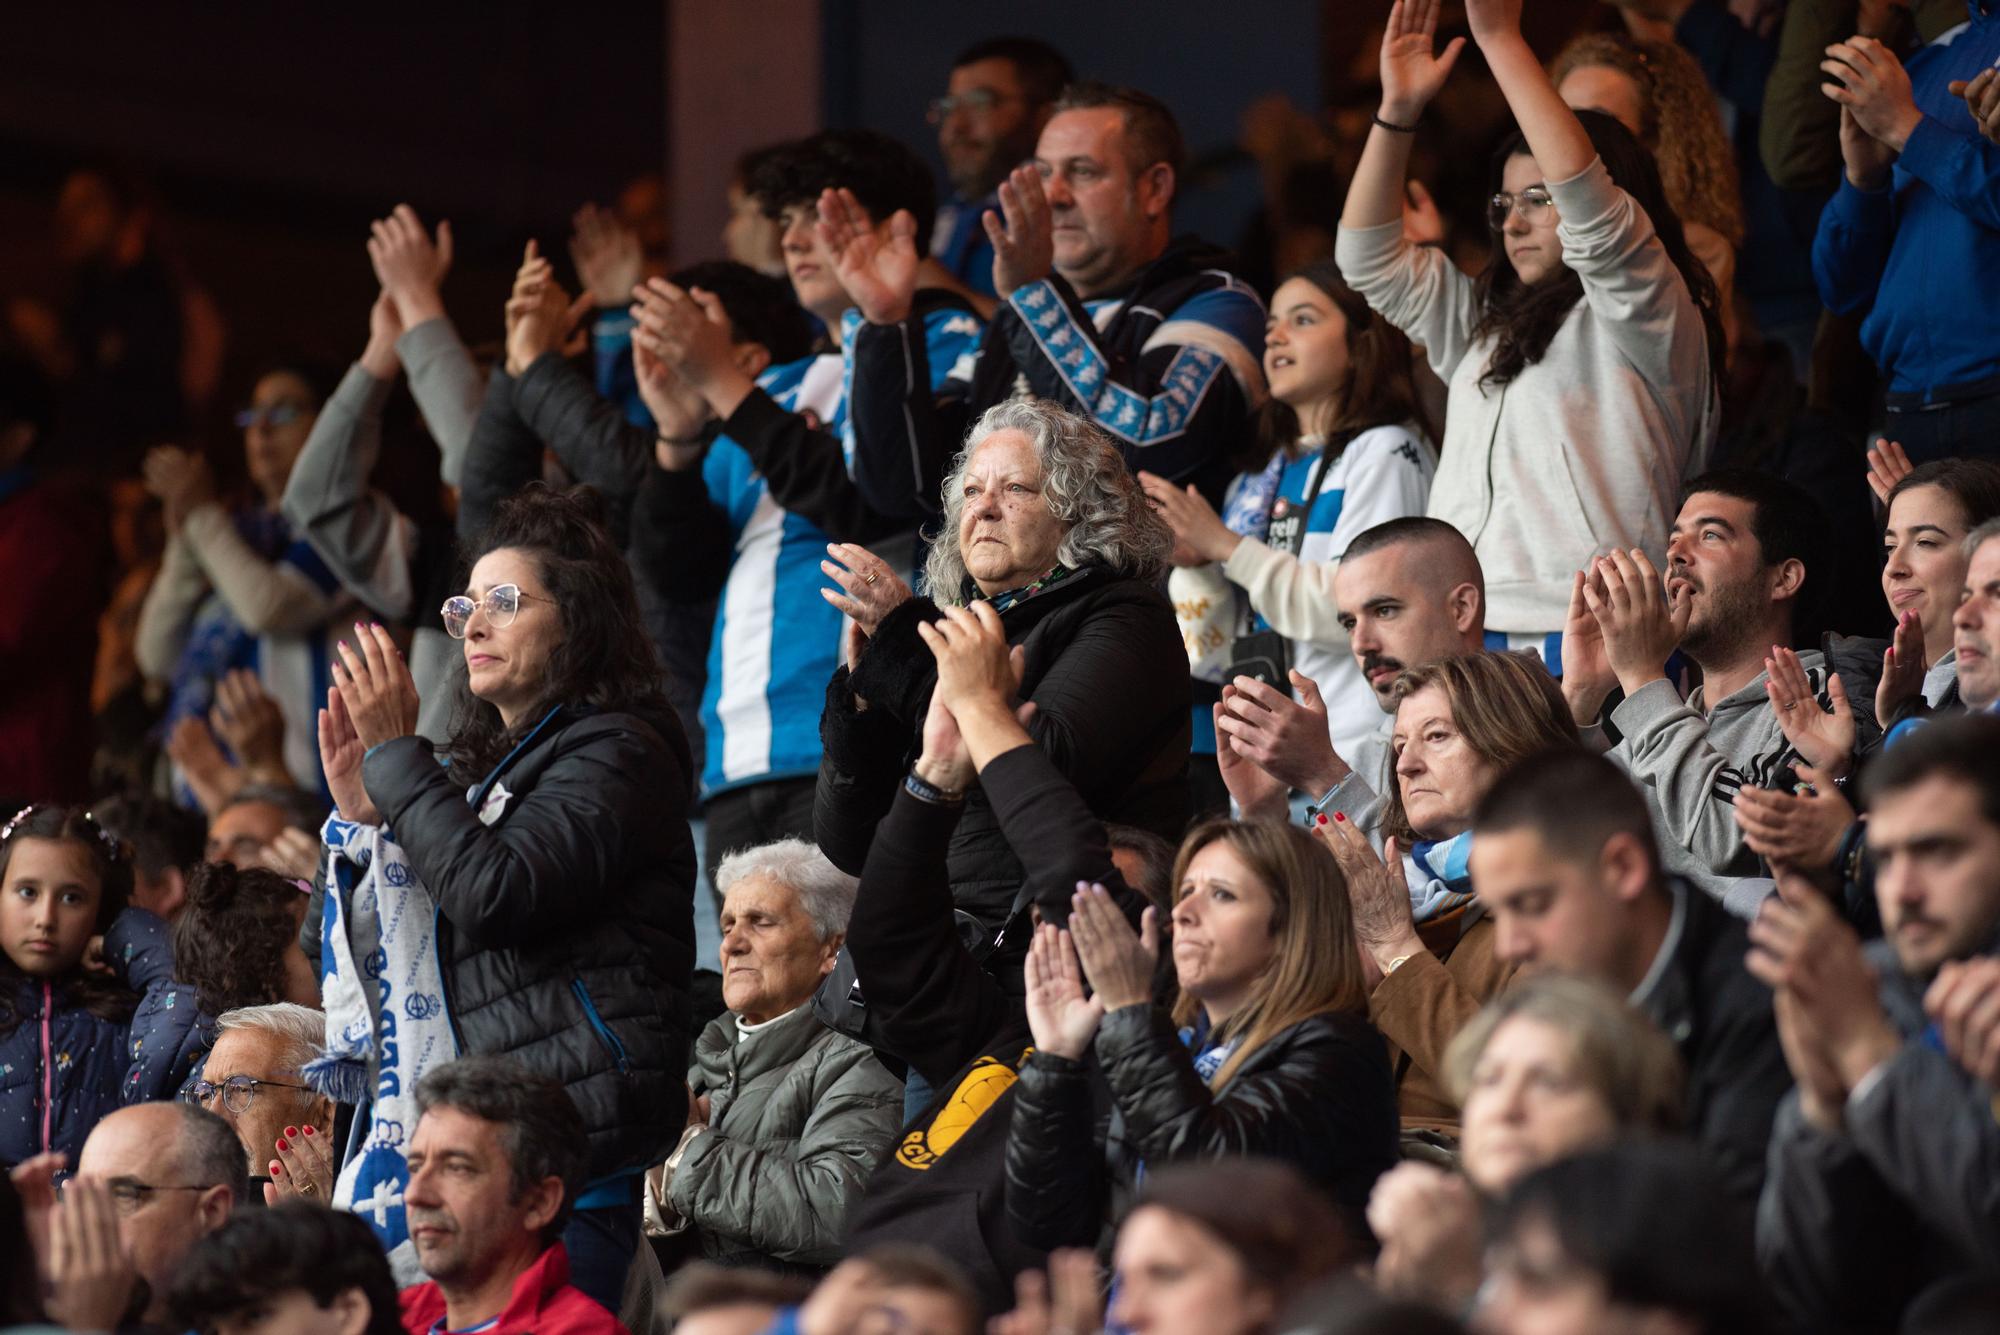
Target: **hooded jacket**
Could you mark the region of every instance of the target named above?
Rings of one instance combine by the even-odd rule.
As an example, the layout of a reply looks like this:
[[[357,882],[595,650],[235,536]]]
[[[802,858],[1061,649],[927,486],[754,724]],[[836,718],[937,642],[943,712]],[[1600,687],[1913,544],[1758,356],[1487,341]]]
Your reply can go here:
[[[564,1084],[590,1134],[589,1174],[593,1180],[661,1161],[685,1125],[695,863],[687,807],[691,762],[685,738],[668,712],[648,717],[558,705],[468,795],[437,762],[428,743],[413,735],[378,745],[363,759],[363,783],[437,904],[437,943],[448,1009],[461,1054],[505,1055]]]

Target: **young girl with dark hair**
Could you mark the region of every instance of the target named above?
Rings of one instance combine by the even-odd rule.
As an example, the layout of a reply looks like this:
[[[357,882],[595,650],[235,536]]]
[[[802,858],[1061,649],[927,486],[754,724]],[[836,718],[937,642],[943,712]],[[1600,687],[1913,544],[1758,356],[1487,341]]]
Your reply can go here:
[[[1456,62],[1464,39],[1433,53],[1439,0],[1397,0],[1380,53],[1384,96],[1343,213],[1337,252],[1342,271],[1376,310],[1426,348],[1433,367],[1451,388],[1451,406],[1428,513],[1455,525],[1472,541],[1485,573],[1489,630],[1507,633],[1511,644],[1539,649],[1553,669],[1571,575],[1607,549],[1641,548],[1660,558],[1685,479],[1702,468],[1716,431],[1723,342],[1713,281],[1689,249],[1650,154],[1611,116],[1568,109],[1519,31],[1521,0],[1467,0],[1470,27],[1521,128],[1500,150],[1489,217],[1499,245],[1478,279],[1464,277],[1440,254],[1408,243],[1401,227],[1406,170],[1417,122]]]
[[[79,807],[44,805],[25,808],[0,827],[0,1162],[10,1167],[42,1153],[75,1156],[96,1122],[123,1102],[167,1093],[171,1073],[140,1066],[129,1054],[129,1032],[140,989],[166,985],[172,970],[162,921],[144,910],[128,908],[133,876],[128,851]],[[102,964],[91,959],[93,945],[102,938]]]
[[[1211,684],[1195,708],[1197,750],[1214,750],[1209,704],[1255,647],[1249,637],[1268,630],[1285,639],[1285,664],[1316,685],[1325,703],[1334,747],[1344,754],[1381,726],[1381,706],[1353,659],[1330,592],[1334,572],[1349,542],[1378,523],[1424,512],[1437,459],[1415,389],[1410,342],[1344,281],[1331,259],[1306,265],[1276,288],[1266,326],[1264,366],[1272,394],[1260,421],[1257,443],[1227,491],[1220,514],[1195,490],[1142,471],[1140,481],[1176,534],[1176,567],[1169,584],[1197,680]]]

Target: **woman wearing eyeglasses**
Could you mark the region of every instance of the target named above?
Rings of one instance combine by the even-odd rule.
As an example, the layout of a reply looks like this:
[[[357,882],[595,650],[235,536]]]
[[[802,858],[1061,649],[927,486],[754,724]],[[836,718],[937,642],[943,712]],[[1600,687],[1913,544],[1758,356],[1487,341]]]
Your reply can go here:
[[[153,449],[144,462],[146,486],[161,502],[169,541],[163,563],[142,607],[134,647],[138,666],[149,680],[171,688],[163,727],[199,729],[214,700],[215,683],[231,668],[254,668],[284,715],[284,768],[301,788],[323,790],[311,725],[339,614],[353,604],[332,572],[282,514],[279,505],[291,470],[316,420],[324,395],[319,375],[310,368],[281,367],[265,373],[256,383],[249,406],[235,419],[242,430],[250,495],[232,508],[219,499],[208,464],[200,454],[168,445]]]
[[[1451,393],[1440,463],[1427,513],[1455,525],[1472,541],[1486,577],[1489,631],[1505,632],[1513,647],[1536,647],[1553,666],[1573,574],[1604,550],[1639,547],[1660,558],[1685,477],[1701,468],[1716,434],[1723,341],[1713,280],[1689,250],[1651,155],[1610,115],[1569,110],[1519,31],[1521,0],[1466,0],[1471,30],[1519,125],[1495,157],[1488,221],[1496,236],[1492,258],[1477,279],[1458,272],[1441,252],[1409,243],[1401,226],[1408,161],[1420,118],[1459,58],[1464,38],[1433,51],[1440,0],[1398,0],[1387,23],[1380,60],[1383,97],[1341,219],[1336,256],[1347,281],[1426,353]]]
[[[439,751],[415,733],[417,690],[386,630],[361,626],[342,651],[319,727],[328,781],[346,821],[389,826],[437,907],[435,937],[448,1015],[461,1055],[505,1054],[564,1083],[590,1130],[589,1179],[565,1236],[574,1284],[614,1309],[640,1235],[640,1172],[665,1158],[686,1126],[695,859],[687,820],[692,764],[688,743],[662,691],[662,673],[640,620],[628,567],[584,499],[536,486],[502,504],[476,544],[464,592],[443,605],[444,627],[464,648],[450,739]]]

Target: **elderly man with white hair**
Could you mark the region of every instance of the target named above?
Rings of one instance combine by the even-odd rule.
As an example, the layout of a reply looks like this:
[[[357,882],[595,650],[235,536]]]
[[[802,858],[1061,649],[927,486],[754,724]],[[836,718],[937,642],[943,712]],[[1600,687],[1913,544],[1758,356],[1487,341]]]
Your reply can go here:
[[[217,1037],[196,1080],[184,1090],[183,1097],[226,1120],[244,1145],[254,1184],[262,1183],[266,1201],[273,1204],[292,1194],[324,1203],[329,1201],[335,1170],[332,1142],[336,1101],[310,1088],[300,1074],[326,1042],[324,1013],[296,1003],[276,1003],[228,1010],[216,1019]]]
[[[695,1226],[707,1256],[722,1263],[805,1269],[829,1268],[839,1257],[846,1213],[899,1127],[902,1087],[864,1044],[820,1025],[810,1006],[815,989],[834,965],[854,902],[858,881],[835,868],[811,843],[788,838],[727,855],[713,878],[723,897],[720,958],[726,1011],[697,1040],[687,1129],[669,1161],[648,1173],[648,1228],[664,1234]]]

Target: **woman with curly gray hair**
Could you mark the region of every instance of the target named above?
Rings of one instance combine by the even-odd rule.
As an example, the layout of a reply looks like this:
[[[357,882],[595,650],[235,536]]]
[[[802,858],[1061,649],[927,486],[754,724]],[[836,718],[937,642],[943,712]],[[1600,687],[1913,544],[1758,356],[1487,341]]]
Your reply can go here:
[[[1177,839],[1188,814],[1186,769],[1190,740],[1190,695],[1185,655],[1171,605],[1157,585],[1173,540],[1107,435],[1087,420],[1042,400],[1016,399],[992,407],[976,423],[944,486],[944,523],[924,569],[928,596],[916,596],[886,562],[862,548],[837,543],[823,568],[839,587],[824,595],[853,620],[847,666],[835,673],[822,721],[824,752],[815,805],[815,838],[836,866],[859,875],[874,829],[909,772],[935,681],[935,659],[916,631],[946,608],[985,599],[998,611],[1015,654],[1019,700],[1035,706],[1028,730],[1101,818]],[[1043,888],[1066,901],[1072,887],[1029,887],[983,793],[924,791],[920,798],[965,806],[949,851],[950,878],[966,941],[996,975],[1017,991],[1028,932],[1006,930]]]

